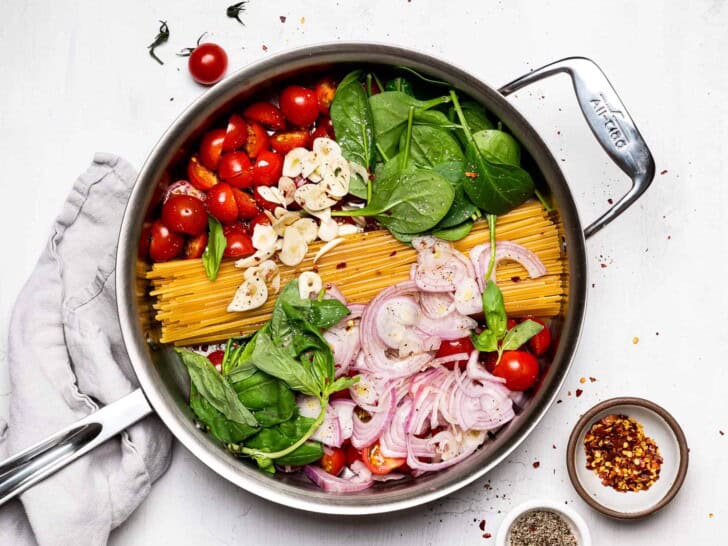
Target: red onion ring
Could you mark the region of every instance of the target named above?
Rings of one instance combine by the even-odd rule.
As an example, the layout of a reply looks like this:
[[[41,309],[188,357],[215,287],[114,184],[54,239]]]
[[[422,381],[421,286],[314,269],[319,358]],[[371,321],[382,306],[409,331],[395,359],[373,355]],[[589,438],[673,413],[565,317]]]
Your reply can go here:
[[[530,277],[534,279],[547,274],[547,269],[535,253],[519,244],[508,241],[500,241],[496,243],[495,261],[496,267],[499,262],[506,260],[510,260],[515,261],[522,265],[527,271]],[[485,282],[484,277],[488,268],[490,257],[490,243],[485,243],[474,247],[470,250],[470,258],[475,270],[477,280],[480,287],[481,291],[485,289]],[[489,279],[495,281],[495,266]]]
[[[395,411],[395,405],[393,400],[395,396],[394,388],[392,389],[381,398],[379,411],[372,414],[370,420],[366,422],[362,421],[358,415],[354,414],[353,419],[353,433],[351,439],[351,444],[358,449],[362,449],[370,446],[375,443],[380,436],[383,430],[388,426],[392,419]]]
[[[371,472],[362,464],[361,466],[357,465],[355,470],[355,463],[360,461],[355,461],[351,469],[354,475],[349,478],[341,478],[328,473],[323,468],[313,465],[307,465],[302,468],[308,478],[323,490],[327,492],[340,493],[348,493],[361,491],[370,487],[373,483]]]
[[[170,185],[166,191],[163,200],[164,204],[171,196],[176,194],[193,196],[204,203],[207,197],[205,193],[195,187],[189,182],[185,180],[180,180]]]

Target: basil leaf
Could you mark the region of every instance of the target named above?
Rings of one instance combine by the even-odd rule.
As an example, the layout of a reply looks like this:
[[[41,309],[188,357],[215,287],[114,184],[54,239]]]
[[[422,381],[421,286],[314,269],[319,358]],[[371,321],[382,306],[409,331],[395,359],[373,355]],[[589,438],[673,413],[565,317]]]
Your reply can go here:
[[[353,161],[367,168],[371,167],[374,154],[374,124],[369,102],[366,93],[360,84],[361,71],[354,71],[344,77],[338,87],[330,108],[331,119],[336,137],[337,142],[341,148],[343,156],[349,161]]]
[[[544,326],[532,320],[526,320],[511,328],[506,334],[503,340],[503,350],[516,350],[537,334],[543,330]]]
[[[211,216],[208,217],[209,233],[208,242],[201,259],[208,279],[212,281],[216,280],[223,255],[227,242],[222,230],[222,226],[218,220]]]
[[[321,443],[313,441],[308,441],[290,453],[280,458],[276,459],[276,463],[280,465],[300,466],[318,461],[324,454],[323,448]]]
[[[190,406],[198,421],[207,428],[212,435],[221,442],[226,444],[231,443],[237,443],[241,442],[250,436],[256,433],[260,429],[243,424],[237,423],[226,418],[225,415],[213,407],[197,390],[192,383],[190,393]]]
[[[259,423],[264,427],[269,427],[291,419],[298,412],[293,391],[282,381],[260,371],[256,371],[251,377],[232,385],[242,403],[251,410]]]
[[[519,166],[521,158],[520,146],[513,136],[503,131],[493,129],[489,130],[484,130],[473,133],[473,138],[477,146],[484,155],[490,159],[499,163],[508,165]]]
[[[251,412],[241,403],[232,387],[228,383],[226,379],[219,373],[206,356],[184,349],[175,349],[186,367],[192,383],[199,392],[210,404],[227,418],[234,422],[254,427],[258,425],[257,421]]]
[[[358,382],[360,378],[359,376],[350,377],[342,376],[337,379],[327,387],[327,393],[330,394],[341,391],[348,388],[352,386]]]
[[[270,453],[281,451],[291,446],[302,437],[315,424],[315,419],[298,415],[294,418],[273,427],[263,429],[257,434],[249,438],[245,443],[246,447]],[[280,459],[275,459],[280,464],[286,464],[285,459],[298,451],[295,450],[291,453],[286,455]],[[320,449],[318,459],[323,454]]]
[[[282,380],[293,390],[313,396],[319,396],[322,388],[310,371],[297,360],[282,348],[274,343],[267,332],[260,331],[257,337],[252,359],[255,366],[259,369]]]
[[[486,329],[477,335],[471,335],[471,339],[475,348],[476,349],[481,352],[493,352],[498,350],[498,337],[490,330]]]
[[[459,225],[447,228],[438,229],[432,230],[432,235],[446,241],[457,241],[463,238],[469,234],[473,227],[474,222],[472,220],[468,220]]]
[[[482,295],[483,307],[487,326],[495,335],[499,339],[503,338],[506,332],[507,322],[507,316],[505,310],[503,296],[501,291],[493,281],[488,280],[484,291]]]

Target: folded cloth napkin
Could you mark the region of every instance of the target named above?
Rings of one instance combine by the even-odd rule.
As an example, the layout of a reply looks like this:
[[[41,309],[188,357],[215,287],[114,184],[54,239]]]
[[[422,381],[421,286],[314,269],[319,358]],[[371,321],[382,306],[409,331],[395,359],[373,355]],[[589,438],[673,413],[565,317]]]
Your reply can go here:
[[[2,443],[3,456],[15,453],[133,391],[138,385],[123,345],[115,302],[115,254],[122,215],[137,173],[125,160],[108,154],[97,154],[91,167],[78,178],[52,230],[51,238],[15,305],[9,331],[8,358],[11,386],[9,425]],[[171,454],[171,435],[154,415],[143,420],[21,495],[24,514],[16,500],[0,510],[0,544],[85,545],[106,545],[110,531],[121,524],[149,493],[151,484],[167,469]]]

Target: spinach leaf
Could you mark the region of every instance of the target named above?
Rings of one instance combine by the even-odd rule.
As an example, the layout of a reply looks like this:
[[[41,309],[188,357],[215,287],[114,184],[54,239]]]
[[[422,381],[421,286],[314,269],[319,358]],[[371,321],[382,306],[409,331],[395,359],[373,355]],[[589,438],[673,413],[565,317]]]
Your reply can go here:
[[[469,199],[465,193],[462,186],[462,181],[464,170],[464,162],[460,161],[448,162],[437,165],[432,169],[447,179],[453,187],[454,193],[453,203],[445,216],[436,227],[435,229],[445,229],[454,227],[460,225],[468,220],[475,218],[480,214],[478,209]]]
[[[466,100],[461,105],[463,115],[470,129],[473,133],[486,129],[495,129],[495,125],[488,119],[486,109],[480,104],[471,100]],[[467,142],[466,136],[463,128],[456,132],[459,139],[464,146]],[[449,115],[452,120],[458,119],[454,106],[449,109]]]
[[[227,418],[237,423],[254,427],[259,424],[253,415],[238,398],[235,392],[224,377],[218,372],[206,356],[184,349],[175,349],[186,367],[190,376],[191,382],[199,392],[210,404]]]
[[[447,228],[436,229],[432,231],[432,235],[441,239],[448,241],[457,241],[463,238],[469,234],[473,227],[474,222],[472,220],[468,220],[459,225]]]
[[[480,151],[488,158],[499,163],[515,166],[519,166],[521,157],[520,150],[520,146],[513,136],[503,131],[494,129],[487,129],[473,133],[473,138]]]
[[[543,330],[544,326],[532,320],[525,320],[509,330],[508,331],[503,340],[503,350],[516,350],[534,336]]]
[[[344,77],[338,87],[330,108],[331,120],[333,124],[337,142],[341,148],[343,156],[347,159],[368,168],[372,165],[374,145],[374,124],[369,102],[366,93],[360,83],[362,71],[354,71]]]
[[[463,113],[455,93],[451,91],[452,100],[466,136],[466,175],[463,180],[463,187],[466,193],[473,203],[482,209],[493,214],[501,214],[513,209],[530,197],[534,189],[534,184],[529,173],[517,166],[504,164],[492,161],[478,148]]]
[[[282,381],[260,371],[256,371],[253,375],[232,385],[240,401],[251,410],[259,423],[264,427],[269,427],[288,420],[296,414],[296,407],[295,396],[289,387]]]
[[[463,154],[457,141],[448,130],[437,127],[425,125],[413,125],[410,144],[409,157],[414,165],[432,168],[442,163],[465,160]],[[402,133],[399,146],[401,150],[405,147],[406,133]]]
[[[399,91],[411,96],[414,96],[412,85],[408,80],[402,77],[396,77],[386,83],[384,90],[387,91]]]
[[[484,291],[482,295],[483,307],[484,312],[488,329],[494,333],[497,339],[502,339],[506,332],[507,324],[507,316],[505,310],[503,296],[501,291],[493,281],[488,280]]]
[[[210,404],[197,390],[192,383],[190,393],[190,406],[195,415],[200,423],[205,426],[214,437],[225,444],[241,442],[250,436],[258,432],[258,428],[234,422],[225,417],[225,415]]]
[[[208,279],[212,281],[216,280],[223,254],[227,244],[227,240],[222,231],[222,226],[218,220],[212,216],[208,216],[209,234],[208,242],[201,259]]]
[[[353,172],[352,172],[350,177],[349,190],[349,194],[353,195],[361,199],[367,199],[368,193],[367,181],[363,180],[360,176]]]

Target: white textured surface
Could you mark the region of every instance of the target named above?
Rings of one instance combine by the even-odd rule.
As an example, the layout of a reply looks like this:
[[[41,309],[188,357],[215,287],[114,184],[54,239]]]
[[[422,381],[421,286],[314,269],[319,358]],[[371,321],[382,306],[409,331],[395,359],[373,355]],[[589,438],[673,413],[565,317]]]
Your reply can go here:
[[[232,69],[294,46],[340,39],[374,40],[413,47],[451,61],[496,86],[540,65],[570,54],[593,57],[608,74],[651,147],[660,173],[648,193],[633,209],[589,243],[590,301],[580,347],[562,398],[523,447],[487,477],[494,489],[484,489],[485,479],[442,501],[409,512],[356,520],[333,519],[294,512],[262,501],[224,482],[178,446],[172,466],[143,505],[112,538],[112,544],[446,544],[489,544],[476,524],[485,518],[487,532],[495,534],[502,512],[524,500],[541,497],[567,502],[585,515],[596,544],[720,544],[728,530],[728,435],[728,406],[725,395],[728,378],[724,347],[728,302],[724,282],[728,269],[725,256],[728,161],[728,73],[724,62],[728,51],[728,7],[724,1],[659,2],[503,1],[464,2],[384,0],[326,2],[250,1],[245,28],[224,16],[226,1],[91,2],[0,2],[0,147],[2,196],[0,200],[4,258],[0,284],[0,416],[7,408],[6,337],[12,304],[46,240],[49,227],[76,175],[85,169],[97,149],[121,154],[138,166],[170,122],[202,89],[191,81],[175,51],[192,44],[204,30],[227,49]],[[570,428],[582,411],[598,401],[617,395],[640,395],[664,405],[683,424],[692,450],[687,482],[675,502],[654,518],[629,524],[608,520],[593,512],[578,499],[566,476],[564,450]],[[597,147],[579,113],[567,80],[559,77],[519,93],[513,100],[540,131],[562,164],[585,220],[590,220],[628,187],[625,179]],[[161,68],[147,56],[145,47],[157,32],[157,19],[167,19],[173,36],[158,52],[167,63]],[[579,376],[595,376],[598,382],[579,385]],[[572,393],[581,386],[585,392],[577,400]]]

